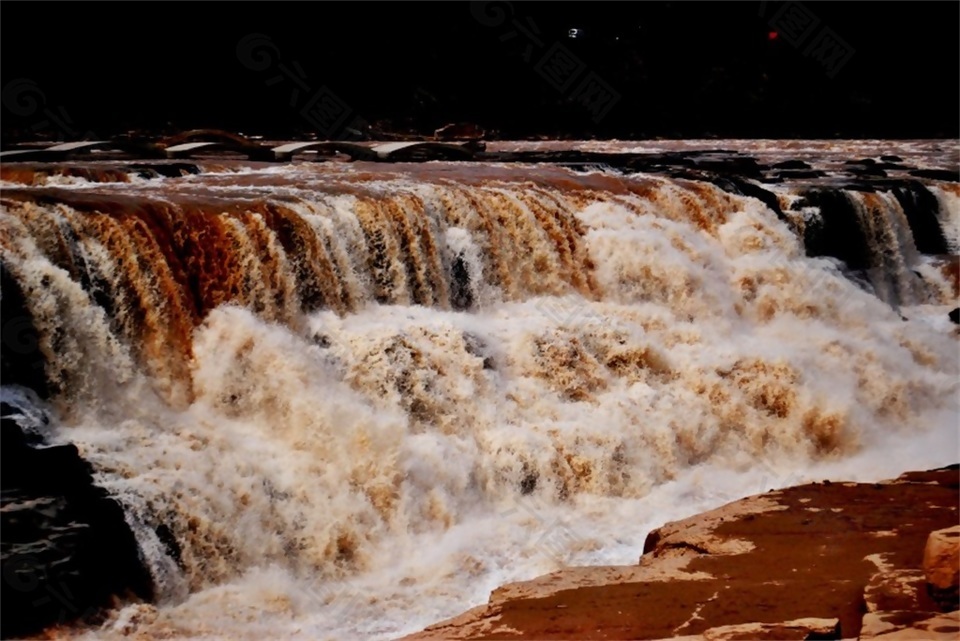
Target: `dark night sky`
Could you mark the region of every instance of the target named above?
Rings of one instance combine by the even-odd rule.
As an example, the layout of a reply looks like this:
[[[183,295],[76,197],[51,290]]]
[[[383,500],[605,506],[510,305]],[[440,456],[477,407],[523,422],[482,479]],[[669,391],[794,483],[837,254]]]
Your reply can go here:
[[[88,132],[102,137],[137,127],[154,131],[209,127],[286,137],[316,131],[338,135],[357,118],[389,128],[427,133],[450,121],[473,121],[508,138],[538,135],[588,137],[960,137],[960,2],[801,3],[585,2],[445,3],[159,3],[52,3],[7,1],[1,25],[4,142],[41,135],[74,139]],[[254,43],[266,69],[251,69],[238,57],[239,42]],[[570,28],[581,29],[579,38],[568,37]]]

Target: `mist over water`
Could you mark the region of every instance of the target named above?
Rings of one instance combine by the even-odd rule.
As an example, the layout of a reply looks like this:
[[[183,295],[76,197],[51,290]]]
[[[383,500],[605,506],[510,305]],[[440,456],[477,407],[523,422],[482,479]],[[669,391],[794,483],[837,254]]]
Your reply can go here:
[[[42,430],[51,442],[73,442],[97,471],[96,479],[121,501],[157,586],[159,606],[125,606],[100,630],[72,633],[217,638],[392,638],[484,602],[492,588],[574,563],[635,563],[649,528],[750,493],[823,477],[876,480],[957,461],[960,358],[946,311],[956,305],[957,291],[937,263],[918,249],[908,212],[892,192],[844,192],[866,241],[864,268],[851,275],[835,258],[806,256],[803,230],[822,223],[823,212],[799,188],[776,186],[782,216],[757,199],[733,195],[710,184],[642,175],[578,174],[565,169],[431,165],[369,169],[359,163],[234,170],[221,166],[178,179],[45,177],[30,186],[5,182],[0,227],[3,264],[23,290],[53,395],[48,403],[23,399],[23,391],[5,386],[4,398],[54,417]],[[957,252],[960,200],[955,184],[928,187],[947,251]]]

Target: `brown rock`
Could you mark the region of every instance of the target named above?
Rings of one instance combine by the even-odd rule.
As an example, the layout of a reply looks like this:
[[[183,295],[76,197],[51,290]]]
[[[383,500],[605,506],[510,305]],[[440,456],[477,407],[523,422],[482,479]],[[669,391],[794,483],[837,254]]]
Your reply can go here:
[[[935,615],[936,605],[921,588],[925,580],[920,562],[929,532],[957,524],[958,484],[955,468],[903,475],[896,480],[878,484],[837,483],[804,485],[737,501],[699,516],[664,525],[648,536],[644,554],[637,566],[570,568],[530,581],[507,585],[495,591],[488,603],[406,639],[712,639],[813,638],[857,638],[863,625],[905,635],[944,634],[952,623]],[[799,622],[813,619],[825,626],[839,622],[840,630],[804,628]]]
[[[926,584],[924,572],[920,570],[895,570],[875,573],[869,581],[864,591],[864,600],[868,612],[878,612],[900,610],[906,610],[923,611],[931,609],[932,602],[926,597]]]
[[[825,619],[807,618],[777,623],[751,623],[711,628],[703,632],[701,638],[705,641],[803,641],[810,639],[842,639],[839,619]]]
[[[956,641],[960,636],[960,616],[959,612],[946,613],[907,611],[891,611],[885,612],[868,613],[863,619],[863,623],[859,638],[862,640],[875,639],[902,641]]]
[[[950,611],[958,609],[958,588],[960,588],[960,525],[930,532],[924,551],[923,560],[923,567],[931,596],[935,599],[943,610]]]

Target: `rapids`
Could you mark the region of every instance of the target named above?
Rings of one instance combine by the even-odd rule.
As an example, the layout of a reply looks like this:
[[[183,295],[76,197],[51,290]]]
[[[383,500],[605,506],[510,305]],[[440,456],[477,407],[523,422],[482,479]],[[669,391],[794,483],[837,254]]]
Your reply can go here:
[[[830,474],[868,481],[957,461],[960,361],[946,311],[957,305],[957,292],[942,262],[960,243],[960,190],[944,182],[868,191],[785,184],[767,186],[778,208],[705,182],[645,174],[577,172],[557,167],[434,163],[385,167],[336,163],[275,166],[220,163],[177,177],[141,177],[132,172],[4,176],[0,228],[4,281],[17,283],[3,292],[4,335],[34,327],[46,401],[24,394],[27,377],[5,371],[4,396],[52,417],[34,426],[52,443],[73,442],[94,466],[97,481],[120,500],[155,584],[159,603],[118,608],[101,630],[66,629],[68,635],[163,637],[392,638],[484,601],[492,587],[573,563],[635,563],[648,528],[739,496]]]

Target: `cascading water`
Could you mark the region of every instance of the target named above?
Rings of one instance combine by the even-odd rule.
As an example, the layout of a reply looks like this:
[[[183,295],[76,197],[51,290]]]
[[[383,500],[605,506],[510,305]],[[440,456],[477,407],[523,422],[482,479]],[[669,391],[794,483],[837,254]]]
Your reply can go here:
[[[73,442],[94,468],[96,481],[121,502],[155,585],[158,606],[127,605],[97,630],[73,629],[64,634],[313,638],[396,637],[482,601],[499,583],[548,571],[560,563],[634,563],[648,528],[722,501],[833,471],[849,478],[875,478],[956,461],[959,376],[957,343],[947,320],[924,313],[957,305],[955,285],[929,254],[957,253],[960,192],[950,182],[871,192],[775,186],[778,208],[703,182],[645,175],[578,174],[561,168],[437,164],[371,168],[360,163],[235,169],[213,166],[179,178],[142,178],[121,174],[32,176],[33,185],[5,182],[0,223],[4,278],[4,323],[35,328],[46,402],[32,401],[53,417],[40,431],[50,443]],[[4,383],[37,386],[37,373],[7,368]],[[12,284],[24,307],[10,319]]]

